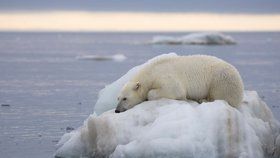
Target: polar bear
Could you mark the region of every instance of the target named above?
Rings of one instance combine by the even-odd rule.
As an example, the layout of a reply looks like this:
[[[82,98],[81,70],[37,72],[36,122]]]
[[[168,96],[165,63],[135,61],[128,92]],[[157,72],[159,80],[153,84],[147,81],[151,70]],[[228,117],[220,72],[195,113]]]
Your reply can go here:
[[[235,67],[228,63],[214,56],[200,55],[191,55],[189,56],[176,56],[168,58],[159,59],[146,65],[133,77],[123,86],[118,97],[118,104],[115,112],[117,113],[125,111],[146,100],[154,100],[164,98],[179,100],[185,100],[187,99],[194,100],[200,103],[204,101],[224,100],[234,107],[238,107],[243,99],[243,83],[239,73]]]

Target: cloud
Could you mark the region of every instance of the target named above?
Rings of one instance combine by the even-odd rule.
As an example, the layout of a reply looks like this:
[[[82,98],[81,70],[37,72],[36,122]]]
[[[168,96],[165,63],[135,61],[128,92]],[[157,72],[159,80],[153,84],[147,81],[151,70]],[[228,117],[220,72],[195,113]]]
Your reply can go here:
[[[24,12],[9,14],[11,13],[0,13],[0,30],[5,31],[280,31],[280,14],[225,14],[203,13],[157,13],[141,12],[137,13],[131,12],[87,12],[76,11],[72,12],[30,12],[26,13]]]

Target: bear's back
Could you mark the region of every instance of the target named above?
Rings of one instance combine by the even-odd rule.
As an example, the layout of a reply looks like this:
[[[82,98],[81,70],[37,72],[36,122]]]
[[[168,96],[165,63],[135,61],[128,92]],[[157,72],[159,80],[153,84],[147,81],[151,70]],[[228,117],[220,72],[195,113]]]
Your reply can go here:
[[[152,80],[156,79],[157,80],[161,77],[166,77],[179,78],[191,81],[194,81],[196,77],[197,78],[202,78],[201,82],[206,82],[210,80],[211,80],[213,74],[216,74],[212,71],[214,71],[218,69],[215,67],[220,67],[229,66],[231,65],[222,60],[218,58],[212,56],[204,55],[191,55],[189,56],[176,56],[168,58],[164,58],[156,60],[148,64],[142,68],[134,78],[135,80],[139,80],[139,78],[151,78]]]
[[[205,73],[209,72],[209,69],[207,68],[213,67],[217,65],[229,65],[229,64],[222,60],[218,58],[212,56],[204,55],[191,55],[189,56],[178,56],[167,58],[160,59],[153,62],[147,65],[146,65],[144,69],[149,71],[150,70],[154,72],[155,72],[155,70],[159,71],[163,69],[164,69],[165,72],[168,72],[168,70],[173,71],[177,71],[181,73],[186,71],[188,69],[187,71],[189,72],[197,72]],[[208,69],[207,72],[205,72],[203,71],[207,69]]]

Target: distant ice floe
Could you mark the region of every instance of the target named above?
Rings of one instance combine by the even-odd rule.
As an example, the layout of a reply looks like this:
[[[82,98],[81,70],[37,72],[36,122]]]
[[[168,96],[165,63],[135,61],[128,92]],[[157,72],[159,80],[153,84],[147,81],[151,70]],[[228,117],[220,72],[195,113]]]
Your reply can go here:
[[[179,37],[165,36],[155,36],[152,41],[151,43],[154,44],[165,44],[176,45],[180,44],[197,45],[223,45],[236,44],[235,40],[230,36],[222,34],[223,33],[193,33],[191,34]]]
[[[115,114],[114,109],[116,106],[117,95],[123,85],[136,73],[140,70],[143,65],[141,65],[132,69],[126,74],[118,80],[107,86],[100,92],[98,101],[95,106],[95,113],[89,116],[82,127],[63,136],[57,145],[58,149],[55,154],[56,157],[93,157],[130,158],[170,157],[211,158],[237,157],[240,158],[280,158],[280,124],[274,117],[268,106],[264,103],[255,91],[245,91],[243,103],[238,109],[232,107],[224,101],[220,100],[199,104],[192,101],[183,101],[164,99],[153,101],[146,101],[125,112]],[[145,64],[161,58],[177,56],[175,54],[170,54],[157,57],[148,61]]]
[[[120,62],[126,60],[127,57],[125,55],[121,54],[116,54],[114,55],[80,55],[76,57],[77,59],[82,60],[96,60],[98,61],[111,60]]]

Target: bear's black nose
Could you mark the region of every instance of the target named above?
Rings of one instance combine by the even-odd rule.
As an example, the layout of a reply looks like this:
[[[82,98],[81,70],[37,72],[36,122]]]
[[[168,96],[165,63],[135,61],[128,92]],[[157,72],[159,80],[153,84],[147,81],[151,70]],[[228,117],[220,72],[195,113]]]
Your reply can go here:
[[[120,111],[119,110],[115,110],[115,113],[120,113]]]

